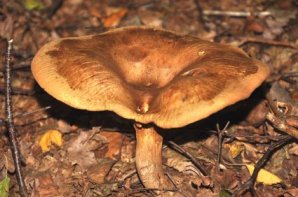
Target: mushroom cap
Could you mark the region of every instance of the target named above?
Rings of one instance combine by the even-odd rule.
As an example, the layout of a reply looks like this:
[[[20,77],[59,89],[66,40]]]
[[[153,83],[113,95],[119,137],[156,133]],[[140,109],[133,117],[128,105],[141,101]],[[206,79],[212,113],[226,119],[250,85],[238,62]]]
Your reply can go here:
[[[112,111],[127,119],[132,119],[143,124],[154,123],[161,128],[178,128],[202,119],[226,107],[250,96],[254,89],[260,85],[269,73],[269,68],[260,61],[250,58],[240,49],[226,45],[209,42],[190,36],[180,35],[164,30],[142,27],[126,27],[96,35],[58,39],[47,44],[38,51],[32,62],[32,72],[39,85],[55,98],[75,108],[93,111]]]

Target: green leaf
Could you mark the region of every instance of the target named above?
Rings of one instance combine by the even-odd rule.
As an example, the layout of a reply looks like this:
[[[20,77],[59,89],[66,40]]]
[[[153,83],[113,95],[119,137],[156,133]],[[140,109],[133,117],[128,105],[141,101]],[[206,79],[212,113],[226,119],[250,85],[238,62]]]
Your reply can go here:
[[[27,10],[32,10],[36,9],[37,10],[41,10],[45,8],[44,4],[39,0],[24,0],[24,5]]]
[[[231,193],[226,190],[225,191],[224,189],[219,192],[219,197],[231,197]]]
[[[6,177],[1,181],[0,182],[0,197],[8,197],[9,192],[9,188],[10,178],[8,176],[4,176]]]

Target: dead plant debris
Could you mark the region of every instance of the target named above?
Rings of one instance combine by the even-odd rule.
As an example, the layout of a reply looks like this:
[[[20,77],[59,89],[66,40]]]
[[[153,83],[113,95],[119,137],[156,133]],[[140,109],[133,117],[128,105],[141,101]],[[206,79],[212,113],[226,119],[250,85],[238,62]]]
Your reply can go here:
[[[4,109],[4,56],[7,49],[6,40],[14,39],[14,47],[11,61],[12,77],[12,102],[14,119],[21,156],[22,171],[29,196],[140,196],[153,196],[154,191],[143,187],[135,171],[135,140],[132,128],[120,118],[108,112],[96,113],[76,110],[56,101],[41,90],[35,82],[29,69],[32,57],[41,46],[49,41],[64,37],[97,34],[112,28],[132,25],[136,26],[145,25],[168,29],[179,33],[197,36],[203,39],[239,46],[252,56],[268,64],[272,73],[263,86],[256,91],[250,98],[223,111],[214,115],[206,120],[191,125],[178,132],[166,133],[165,140],[177,144],[176,151],[166,145],[163,150],[164,170],[176,188],[172,191],[177,196],[231,196],[235,195],[254,196],[298,196],[298,147],[297,142],[298,126],[298,3],[294,0],[284,0],[270,1],[266,0],[250,1],[225,0],[216,2],[203,0],[185,0],[171,1],[165,0],[115,1],[77,0],[73,1],[31,0],[29,1],[0,1],[0,101],[2,105],[0,113],[0,188],[6,188],[9,183],[9,196],[19,196],[20,192],[15,175],[15,169],[5,124],[7,120]],[[38,140],[45,132],[52,130],[59,131],[62,144],[56,145],[46,144],[47,151],[42,151]],[[264,170],[277,176],[282,182],[273,185],[260,182],[256,172]],[[215,131],[218,123],[222,128],[229,121],[229,126],[219,133]],[[256,173],[250,174],[245,165],[254,165]],[[193,161],[197,161],[204,171],[197,167]]]

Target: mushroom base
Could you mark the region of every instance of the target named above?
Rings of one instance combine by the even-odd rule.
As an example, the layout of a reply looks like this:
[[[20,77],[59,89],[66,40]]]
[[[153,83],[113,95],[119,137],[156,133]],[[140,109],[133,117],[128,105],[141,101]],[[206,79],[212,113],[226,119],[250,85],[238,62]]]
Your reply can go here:
[[[162,166],[162,146],[163,140],[162,136],[157,133],[154,127],[145,128],[135,124],[136,136],[136,143],[137,141],[136,150],[136,166],[138,174],[143,184],[146,188],[163,190],[164,189],[172,189],[173,187],[168,178],[164,174]]]

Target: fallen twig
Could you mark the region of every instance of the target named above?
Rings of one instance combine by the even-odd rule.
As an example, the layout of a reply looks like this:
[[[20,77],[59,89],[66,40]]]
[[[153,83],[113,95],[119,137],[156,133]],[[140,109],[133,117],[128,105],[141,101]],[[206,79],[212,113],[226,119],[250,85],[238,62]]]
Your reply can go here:
[[[274,83],[266,97],[267,97],[268,103],[271,110],[266,116],[266,118],[273,126],[275,128],[297,139],[298,139],[298,131],[297,127],[298,123],[297,111],[297,104],[291,97],[287,91],[281,87],[278,83]]]
[[[298,76],[298,72],[290,72],[288,73],[283,73],[283,77],[290,77],[297,78]]]
[[[271,112],[269,112],[266,116],[267,120],[272,123],[275,128],[283,132],[288,134],[289,135],[298,139],[298,129],[295,129],[297,128],[291,126],[287,123],[286,119],[279,118],[276,116]]]
[[[291,48],[297,50],[298,50],[298,46],[291,44],[285,41],[277,41],[263,38],[245,37],[245,39],[244,37],[239,45],[239,47],[240,47],[248,43],[258,43],[268,45],[278,46]]]
[[[229,125],[230,122],[227,122],[224,128],[222,129],[219,128],[219,124],[216,124],[217,131],[218,137],[218,149],[217,162],[216,167],[217,171],[219,171],[221,162],[222,149],[222,145],[224,136],[224,133]]]
[[[51,106],[48,106],[41,108],[28,112],[18,114],[13,117],[15,118],[23,117],[34,114],[41,111],[45,111],[46,110],[51,109]],[[7,121],[7,119],[0,119],[0,126],[4,125]]]
[[[237,17],[241,17],[256,16],[261,17],[268,16],[272,15],[271,12],[267,11],[252,13],[254,12],[240,11],[229,11],[213,10],[204,10],[203,13],[204,15],[211,16],[224,16]]]
[[[11,145],[12,156],[13,156],[16,173],[17,183],[18,181],[20,195],[23,197],[27,196],[27,193],[26,188],[22,174],[21,167],[21,161],[20,152],[16,135],[16,133],[13,122],[12,106],[11,97],[11,73],[10,62],[12,46],[13,40],[9,40],[7,49],[5,65],[5,86],[6,90],[5,99],[5,106],[6,120],[6,125],[8,132],[9,136],[9,140]]]
[[[182,154],[189,159],[190,159],[190,160],[200,171],[204,176],[207,176],[208,174],[207,170],[206,170],[200,162],[189,153],[182,148],[182,147],[178,145],[175,142],[171,141],[166,142],[170,145],[170,147],[176,151],[177,151]]]
[[[29,64],[20,64],[20,65],[12,67],[11,70],[14,71],[22,71],[27,70],[31,72],[30,67],[32,66]],[[0,71],[4,73],[5,72],[5,68],[3,69],[0,70]]]
[[[15,115],[15,117],[22,117],[34,114],[38,112],[44,111],[52,108],[50,107],[52,106],[47,106],[45,107],[36,109],[36,110],[31,111]]]
[[[208,31],[209,29],[206,24],[206,22],[203,16],[204,16],[202,7],[201,6],[199,0],[194,0],[195,6],[196,4],[196,8],[197,10],[199,15],[198,18],[199,22],[203,25],[204,29]]]
[[[53,1],[53,5],[51,7],[48,12],[48,19],[51,19],[63,4],[64,0],[55,0],[57,1]]]
[[[296,84],[298,79],[298,72],[292,72],[288,73],[283,73],[281,77],[280,78],[280,79],[285,81],[291,84]]]

